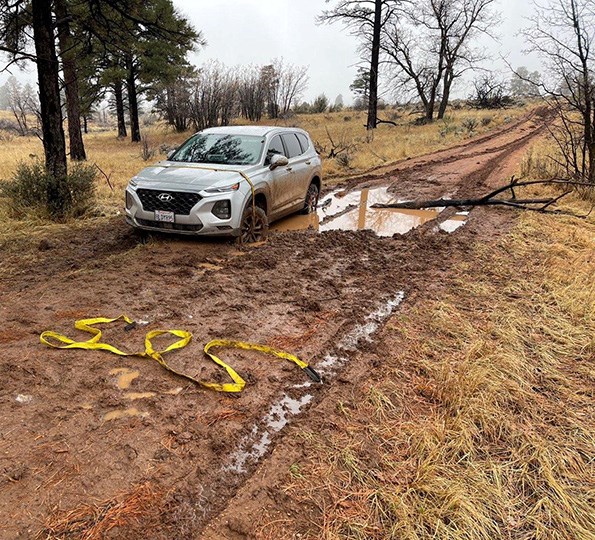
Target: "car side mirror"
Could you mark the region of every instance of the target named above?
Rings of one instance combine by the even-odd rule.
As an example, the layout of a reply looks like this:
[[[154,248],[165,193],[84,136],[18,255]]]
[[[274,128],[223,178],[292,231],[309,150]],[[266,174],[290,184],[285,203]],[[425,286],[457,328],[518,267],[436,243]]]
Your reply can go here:
[[[270,170],[273,170],[278,167],[286,166],[290,163],[287,157],[283,155],[279,154],[275,154],[271,157],[270,162],[270,167],[269,165]]]

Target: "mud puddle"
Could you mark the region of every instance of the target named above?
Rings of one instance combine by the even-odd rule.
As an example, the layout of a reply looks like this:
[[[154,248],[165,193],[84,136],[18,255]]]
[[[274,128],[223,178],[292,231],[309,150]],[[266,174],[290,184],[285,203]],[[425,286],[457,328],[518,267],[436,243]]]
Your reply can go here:
[[[385,204],[398,201],[388,190],[388,186],[379,188],[365,188],[361,190],[349,192],[339,191],[331,193],[323,198],[316,213],[305,215],[294,215],[284,219],[273,225],[271,229],[277,231],[295,231],[311,229],[320,232],[335,230],[355,231],[366,230],[371,230],[381,237],[390,237],[396,234],[404,234],[438,217],[445,208],[415,210],[401,209],[386,209],[370,208],[375,204]],[[468,215],[465,211],[441,223],[439,227],[446,232],[453,232],[466,223]]]

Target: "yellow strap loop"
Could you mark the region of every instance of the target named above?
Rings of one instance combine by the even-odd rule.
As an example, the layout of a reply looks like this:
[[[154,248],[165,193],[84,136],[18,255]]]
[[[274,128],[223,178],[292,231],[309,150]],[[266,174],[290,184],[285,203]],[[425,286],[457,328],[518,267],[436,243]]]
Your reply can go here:
[[[120,356],[134,356],[150,358],[156,361],[165,369],[178,376],[209,389],[220,392],[233,393],[239,393],[244,389],[246,382],[235,370],[210,351],[213,347],[224,348],[233,348],[257,351],[275,356],[292,362],[305,371],[309,377],[316,382],[320,382],[320,378],[317,373],[304,362],[292,354],[267,346],[238,341],[224,340],[212,340],[204,346],[204,353],[211,358],[213,362],[225,369],[234,383],[215,383],[200,381],[191,376],[171,368],[165,361],[162,355],[167,352],[186,347],[192,339],[192,333],[181,330],[156,330],[148,332],[145,337],[145,351],[140,352],[128,353],[106,343],[101,343],[102,331],[93,325],[123,321],[130,325],[134,324],[132,320],[125,315],[112,319],[100,317],[75,321],[75,328],[93,334],[88,341],[75,341],[61,334],[50,331],[43,332],[40,337],[41,343],[53,348],[67,349],[105,350]],[[161,351],[154,350],[152,339],[163,335],[172,335],[180,339]]]

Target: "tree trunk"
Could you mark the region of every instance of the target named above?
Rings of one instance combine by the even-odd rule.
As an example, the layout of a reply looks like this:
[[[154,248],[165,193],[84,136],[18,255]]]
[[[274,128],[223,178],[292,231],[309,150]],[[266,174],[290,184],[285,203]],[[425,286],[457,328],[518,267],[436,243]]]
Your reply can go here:
[[[81,131],[80,110],[80,101],[75,53],[71,37],[70,28],[67,9],[65,0],[55,0],[54,4],[58,30],[58,39],[63,68],[69,136],[70,154],[71,159],[78,161],[82,161],[86,160],[86,155]]]
[[[438,119],[442,119],[444,118],[449,101],[450,97],[450,92],[452,84],[454,77],[451,70],[447,70],[444,77],[444,83],[443,94],[439,109],[438,115]]]
[[[368,130],[375,129],[377,125],[378,89],[378,74],[380,47],[382,4],[382,0],[375,0],[375,6],[374,23],[370,72],[370,82],[367,127]]]
[[[83,117],[83,129],[85,134],[88,134],[88,119],[86,115],[84,116]]]
[[[38,77],[43,142],[46,168],[53,178],[47,187],[48,209],[52,214],[58,217],[62,216],[70,201],[70,194],[65,185],[67,170],[67,163],[65,137],[62,125],[62,120],[59,81],[59,68],[53,31],[51,3],[46,0],[31,0],[32,19]]]
[[[125,119],[124,107],[123,92],[123,84],[121,80],[117,80],[114,84],[113,91],[114,89],[114,96],[116,103],[116,109],[118,129],[118,138],[127,138],[127,133]]]
[[[425,113],[426,111],[425,120],[431,123],[434,119],[435,101],[435,97],[433,97],[426,103],[425,108]]]
[[[135,71],[133,61],[131,56],[127,56],[126,61],[126,66],[127,74],[126,78],[129,107],[129,112],[131,135],[131,142],[140,142],[141,140],[139,120],[138,106]]]

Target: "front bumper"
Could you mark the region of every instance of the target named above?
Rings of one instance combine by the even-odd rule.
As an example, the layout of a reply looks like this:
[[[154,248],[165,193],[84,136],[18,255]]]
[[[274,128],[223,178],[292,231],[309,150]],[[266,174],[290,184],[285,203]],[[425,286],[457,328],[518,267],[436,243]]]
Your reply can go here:
[[[150,231],[203,236],[236,236],[240,235],[241,215],[246,202],[246,195],[240,191],[201,197],[190,209],[182,210],[188,213],[178,213],[174,210],[174,223],[155,221],[155,210],[170,210],[169,206],[164,204],[163,208],[156,207],[154,201],[148,202],[144,197],[145,207],[138,192],[140,189],[146,192],[151,190],[158,194],[162,192],[168,192],[173,193],[171,189],[154,189],[143,186],[128,186],[126,190],[126,222],[135,228]],[[213,206],[220,200],[229,200],[231,208],[231,219],[220,219],[212,213]],[[175,190],[176,194],[191,193],[181,190]]]

